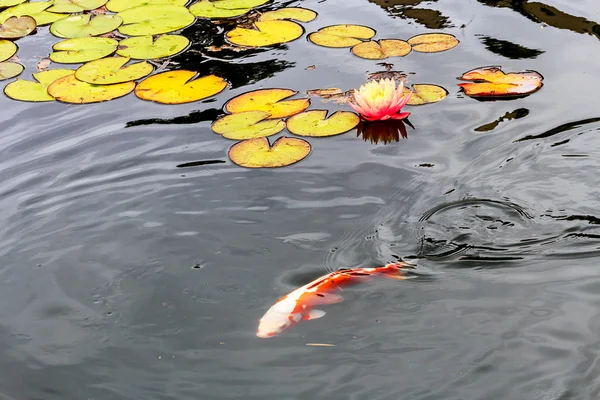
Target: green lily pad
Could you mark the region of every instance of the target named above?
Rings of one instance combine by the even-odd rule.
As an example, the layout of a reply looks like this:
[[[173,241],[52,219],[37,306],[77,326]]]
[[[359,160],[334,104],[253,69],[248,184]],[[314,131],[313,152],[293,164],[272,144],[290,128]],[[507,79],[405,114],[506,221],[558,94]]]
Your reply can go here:
[[[202,18],[214,19],[221,18],[229,18],[241,16],[252,10],[252,6],[241,7],[237,8],[231,8],[231,1],[223,0],[216,1],[202,0],[190,6],[190,12],[196,16]]]
[[[4,23],[0,25],[0,39],[17,39],[26,36],[35,30],[37,26],[35,19],[29,16],[23,16],[19,17],[11,17],[7,19]]]
[[[136,80],[144,77],[150,74],[153,70],[152,65],[147,62],[142,62],[136,63],[126,66],[130,59],[126,57],[111,57],[89,62],[78,68],[74,76],[80,80],[91,84],[102,85],[121,83]]]
[[[226,115],[214,122],[211,127],[214,132],[225,138],[235,140],[242,140],[270,136],[280,132],[286,127],[286,123],[281,119],[266,119],[271,115],[267,112],[263,111],[248,111],[241,113]]]
[[[53,5],[53,1],[48,1],[44,2],[24,3],[7,9],[1,12],[0,13],[0,23],[4,23],[9,17],[16,16],[18,17],[27,15],[32,17],[35,19],[38,26],[50,24],[64,17],[65,16],[61,14],[48,12],[47,9]]]
[[[175,31],[186,27],[193,23],[195,18],[186,7],[175,5],[147,5],[128,9],[116,14],[123,19],[123,25],[119,28],[119,32],[125,35],[134,36],[156,35]]]
[[[50,28],[50,32],[57,37],[66,38],[79,38],[102,35],[117,29],[123,22],[121,18],[117,15],[98,15],[92,18],[90,14],[81,14],[63,18],[53,23]]]
[[[294,115],[287,120],[287,127],[290,132],[296,135],[303,136],[318,137],[322,137],[338,135],[349,131],[354,128],[359,124],[360,120],[359,116],[352,112],[342,111],[338,111],[327,117],[327,110],[311,110]]]
[[[7,96],[15,100],[33,102],[42,102],[55,101],[54,97],[50,96],[47,91],[47,87],[56,80],[65,76],[74,74],[74,70],[64,69],[56,69],[54,70],[49,70],[33,74],[34,78],[37,82],[22,79],[18,79],[14,82],[10,83],[5,87],[4,92]]]
[[[95,85],[80,81],[73,74],[62,77],[56,80],[48,86],[48,94],[58,100],[66,103],[77,104],[87,104],[107,101],[124,96],[132,92],[135,87],[135,82],[128,82],[110,85]]]
[[[13,62],[0,62],[0,81],[10,79],[15,77],[19,75],[23,72],[24,68],[21,64]]]
[[[132,8],[140,6],[151,5],[156,5],[160,4],[165,5],[176,5],[185,6],[188,2],[188,0],[110,0],[106,5],[107,9],[112,12],[120,12]]]
[[[26,2],[28,0],[0,0],[0,8],[6,8],[15,6],[22,3]]]
[[[59,63],[83,63],[99,59],[110,55],[117,49],[118,43],[116,39],[92,37],[68,39],[55,44],[52,52],[49,57],[52,61]]]
[[[121,56],[144,60],[157,59],[174,55],[180,52],[189,45],[189,41],[186,37],[179,35],[162,35],[153,40],[153,36],[147,36],[135,37],[122,40],[119,44],[117,54]]]
[[[107,0],[54,0],[53,5],[46,11],[57,13],[78,13],[95,9],[101,7],[106,4]]]
[[[9,59],[16,53],[18,48],[17,47],[14,43],[8,40],[0,40],[0,62],[5,61]]]

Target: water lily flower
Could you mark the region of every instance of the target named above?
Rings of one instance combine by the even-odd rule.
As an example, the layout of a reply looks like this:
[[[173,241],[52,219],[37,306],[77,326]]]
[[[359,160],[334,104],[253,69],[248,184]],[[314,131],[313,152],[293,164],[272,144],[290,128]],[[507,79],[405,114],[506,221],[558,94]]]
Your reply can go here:
[[[407,118],[410,114],[409,112],[400,112],[403,107],[407,104],[413,92],[411,91],[405,95],[403,91],[403,83],[401,80],[397,88],[395,79],[386,78],[378,81],[373,80],[361,86],[359,90],[354,89],[354,99],[349,102],[350,106],[361,115],[362,118],[368,121],[375,121],[393,119],[399,120]]]

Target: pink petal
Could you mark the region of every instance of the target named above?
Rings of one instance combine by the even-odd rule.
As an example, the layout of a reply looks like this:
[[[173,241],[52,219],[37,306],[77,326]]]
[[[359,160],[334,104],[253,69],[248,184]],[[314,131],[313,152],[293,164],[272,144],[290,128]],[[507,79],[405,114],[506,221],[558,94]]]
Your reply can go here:
[[[403,112],[401,113],[395,114],[391,116],[391,118],[397,120],[401,120],[407,118],[410,114],[410,112]]]

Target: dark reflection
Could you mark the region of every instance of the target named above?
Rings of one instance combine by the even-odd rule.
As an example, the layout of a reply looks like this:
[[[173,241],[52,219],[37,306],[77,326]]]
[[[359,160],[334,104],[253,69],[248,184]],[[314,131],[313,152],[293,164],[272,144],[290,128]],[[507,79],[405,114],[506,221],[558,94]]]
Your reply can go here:
[[[378,5],[387,11],[391,15],[406,19],[411,19],[420,24],[430,29],[440,29],[453,27],[449,18],[443,15],[440,11],[427,8],[419,8],[415,7],[423,3],[432,3],[438,0],[369,0],[371,2]]]
[[[597,118],[592,118],[583,120],[566,123],[542,133],[538,135],[529,135],[519,139],[518,139],[513,142],[519,142],[528,140],[541,139],[553,136],[557,134],[575,129],[587,124],[593,123],[600,122],[600,117],[595,117]]]
[[[505,115],[490,123],[481,126],[475,129],[475,131],[480,132],[487,132],[492,130],[496,128],[501,122],[506,121],[523,118],[529,114],[529,110],[524,108],[520,108],[511,112],[507,112]]]
[[[535,49],[530,49],[521,45],[507,41],[484,36],[480,38],[480,39],[487,49],[493,53],[503,56],[510,59],[533,59],[545,52],[543,51]]]
[[[165,119],[156,118],[144,119],[127,122],[125,126],[126,128],[131,127],[156,124],[193,124],[206,121],[214,121],[224,112],[220,109],[211,108],[203,111],[195,111],[185,116],[183,116]]]
[[[357,127],[357,137],[362,135],[363,140],[376,144],[380,142],[386,144],[399,141],[401,137],[407,139],[408,136],[406,126],[408,124],[413,130],[414,126],[406,119],[402,120],[369,121],[362,120]]]

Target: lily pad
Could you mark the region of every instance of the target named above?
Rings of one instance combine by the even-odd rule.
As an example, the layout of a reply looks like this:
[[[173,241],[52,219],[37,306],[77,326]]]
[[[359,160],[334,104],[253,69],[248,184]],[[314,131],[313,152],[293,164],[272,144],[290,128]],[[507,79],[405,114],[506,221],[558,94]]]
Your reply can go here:
[[[117,15],[98,15],[92,18],[90,14],[81,14],[63,18],[53,23],[50,28],[50,32],[57,37],[66,38],[79,38],[102,35],[117,29],[124,21]]]
[[[229,100],[225,106],[226,111],[233,114],[249,111],[263,111],[268,113],[270,119],[276,119],[283,118],[297,114],[303,111],[310,106],[310,100],[307,98],[288,100],[284,100],[299,93],[289,89],[261,89],[242,94]]]
[[[333,25],[319,29],[319,31],[311,33],[308,37],[309,40],[315,44],[325,47],[338,48],[351,47],[361,43],[365,40],[371,39],[376,34],[375,30],[365,26],[359,25],[344,24],[340,25]]]
[[[46,11],[57,13],[64,13],[68,14],[73,13],[78,13],[95,9],[104,6],[108,0],[54,0],[53,5]]]
[[[249,111],[241,113],[226,115],[214,122],[211,127],[214,132],[228,139],[239,140],[250,139],[260,137],[266,137],[278,133],[284,129],[287,123],[280,119],[274,119],[268,120],[269,114],[263,111]]]
[[[150,74],[153,70],[152,65],[145,61],[126,66],[130,59],[126,57],[111,57],[89,62],[76,69],[75,77],[80,80],[91,84],[102,85],[121,83],[140,79]]]
[[[0,9],[16,6],[17,5],[25,2],[28,0],[0,0]]]
[[[225,8],[228,2],[226,0],[218,1],[202,0],[195,3],[189,8],[190,12],[196,16],[196,17],[212,19],[225,18],[229,18],[241,16],[251,11],[252,7],[230,8]]]
[[[204,76],[196,79],[198,72],[182,70],[164,72],[150,77],[139,83],[135,91],[136,96],[142,99],[165,104],[179,104],[197,101],[213,96],[224,90],[227,86],[227,82],[222,78],[212,75]]]
[[[84,38],[67,39],[53,45],[53,51],[48,57],[53,61],[59,63],[83,63],[99,59],[111,55],[117,49],[118,41],[114,39],[99,37],[88,37]]]
[[[237,27],[227,33],[226,37],[229,42],[240,46],[249,47],[262,47],[289,42],[298,39],[305,32],[301,25],[290,21],[282,21],[274,20],[274,21],[255,22],[255,29],[249,29]]]
[[[108,101],[117,98],[127,95],[135,89],[135,82],[129,82],[110,85],[95,85],[80,81],[75,77],[75,73],[56,80],[48,86],[48,94],[58,100],[63,102],[75,104],[84,104]]]
[[[445,51],[454,48],[461,42],[452,35],[448,34],[420,34],[408,39],[408,42],[412,47],[414,51],[426,53],[432,53]]]
[[[338,111],[327,117],[328,110],[312,110],[294,115],[287,120],[287,129],[292,133],[299,136],[320,137],[324,137],[338,135],[349,131],[357,126],[360,121],[360,117],[356,114],[352,112],[342,111]]]
[[[515,73],[504,73],[500,67],[484,67],[467,72],[459,79],[473,82],[458,84],[463,90],[466,95],[475,98],[508,98],[521,97],[532,93],[540,89],[543,85],[543,76],[535,71],[526,71]]]
[[[12,42],[13,41],[5,40],[0,40],[0,62],[2,62],[7,60],[11,58],[17,51],[17,45]]]
[[[67,69],[57,69],[53,70],[49,70],[33,74],[34,79],[38,82],[29,81],[29,80],[18,79],[14,82],[10,83],[5,87],[4,92],[7,96],[15,100],[33,102],[42,102],[55,101],[54,97],[50,96],[47,91],[47,87],[56,80],[65,76],[72,75],[75,71]]]
[[[179,35],[160,35],[154,41],[152,35],[135,37],[122,40],[119,44],[117,54],[123,56],[135,59],[140,59],[144,60],[155,59],[172,56],[184,50],[190,43],[186,37]]]
[[[0,39],[17,39],[28,35],[36,29],[37,25],[35,19],[29,16],[23,16],[19,17],[11,17],[7,19],[4,23],[0,25]]]
[[[286,137],[281,137],[274,142],[271,147],[268,139],[263,137],[241,141],[233,145],[229,150],[228,155],[232,162],[240,166],[248,168],[275,168],[289,166],[302,160],[308,156],[311,151],[311,147],[309,143],[302,139]]]
[[[188,2],[188,0],[111,0],[106,3],[106,7],[109,11],[118,13],[127,9],[136,7],[140,6],[151,5],[174,5],[185,6]]]
[[[294,20],[300,22],[309,22],[313,20],[317,17],[317,13],[311,10],[305,8],[297,7],[287,7],[276,10],[265,12],[260,16],[259,21],[282,20]]]
[[[134,36],[156,35],[175,31],[186,27],[193,23],[195,18],[186,7],[175,5],[164,5],[159,4],[155,5],[146,5],[127,9],[117,14],[123,19],[123,25],[119,28],[119,32],[125,35]]]
[[[448,91],[442,87],[437,85],[427,84],[412,84],[413,93],[408,103],[406,104],[415,106],[420,105],[428,104],[438,102],[444,99],[448,95]],[[410,91],[407,87],[404,87],[403,91],[406,95]]]
[[[21,64],[13,62],[0,62],[0,81],[10,79],[15,77],[19,75],[23,72],[24,68]]]
[[[378,60],[381,59],[385,59],[391,57],[402,57],[407,55],[411,52],[412,48],[410,44],[404,40],[392,39],[384,39],[377,41],[369,41],[360,43],[352,47],[351,52],[361,58]]]
[[[4,23],[9,18],[13,16],[19,17],[22,16],[31,16],[36,20],[37,26],[41,26],[53,23],[54,22],[65,17],[65,16],[61,14],[48,12],[47,9],[53,5],[53,1],[47,1],[45,2],[29,2],[17,5],[4,10],[5,11],[0,12],[0,23]]]

